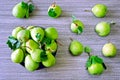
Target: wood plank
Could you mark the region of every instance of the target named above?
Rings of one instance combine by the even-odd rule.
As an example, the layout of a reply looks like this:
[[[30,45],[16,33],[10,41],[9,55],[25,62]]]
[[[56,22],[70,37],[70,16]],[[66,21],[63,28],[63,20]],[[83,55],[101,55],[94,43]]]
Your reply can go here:
[[[63,11],[61,16],[57,19],[53,19],[47,16],[47,10],[49,6],[53,1],[54,0],[33,0],[33,2],[36,6],[36,8],[29,19],[18,19],[12,16],[12,12],[11,11],[14,5],[20,1],[22,0],[0,0],[0,36],[0,62],[0,80],[89,80],[119,80],[120,78],[120,50],[120,19],[119,21],[120,15],[120,1],[118,0],[67,0],[56,0],[57,3],[61,6]],[[11,33],[14,28],[18,26],[28,26],[31,25],[36,25],[41,26],[45,28],[52,26],[58,29],[59,35],[59,41],[63,44],[65,44],[63,46],[59,46],[56,57],[57,60],[56,65],[50,68],[46,68],[42,69],[32,72],[27,71],[24,67],[18,64],[14,64],[10,59],[10,56],[12,51],[7,47],[6,42],[8,37]],[[93,76],[89,75],[87,71],[85,69],[85,63],[87,59],[87,54],[83,53],[81,56],[77,56],[75,57],[71,56],[68,50],[68,47],[70,43],[70,36],[74,39],[78,40],[85,45],[90,45],[92,49],[93,48],[92,54],[98,55],[99,56],[104,59],[105,62],[108,68],[109,69],[105,70],[103,74],[99,76]],[[110,35],[106,37],[99,37],[94,31],[95,25],[101,21],[108,21],[108,22],[112,21],[116,22],[116,25],[112,26]],[[95,18],[91,12],[86,12],[83,10],[91,10],[92,6],[98,3],[102,3],[107,5],[109,10],[108,15],[104,18]],[[101,53],[101,50],[102,46],[109,40],[115,44],[116,44],[117,48],[117,56],[113,58],[108,58],[104,57]],[[74,15],[79,19],[85,24],[85,28],[84,32],[80,35],[76,35],[70,31],[70,24],[72,21],[71,15]]]

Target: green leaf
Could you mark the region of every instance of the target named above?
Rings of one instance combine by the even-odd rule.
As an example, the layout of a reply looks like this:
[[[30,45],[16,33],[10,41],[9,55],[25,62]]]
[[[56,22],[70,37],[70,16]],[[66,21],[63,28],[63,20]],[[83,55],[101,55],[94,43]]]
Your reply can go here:
[[[9,36],[8,39],[7,43],[6,43],[10,49],[11,48],[13,50],[14,50],[20,47],[21,45],[20,41],[19,41],[13,37],[11,36]]]
[[[47,45],[51,44],[51,42],[52,40],[46,37],[45,36],[42,42],[42,44],[47,44]]]
[[[29,4],[29,13],[32,13],[35,8],[35,7],[33,4]]]
[[[84,48],[84,51],[87,53],[91,53],[92,50],[91,47],[87,46]]]
[[[87,69],[89,67],[93,64],[98,63],[103,64],[103,61],[100,57],[96,56],[90,56],[87,61],[86,64]]]
[[[73,14],[72,17],[72,21],[76,20],[76,18]]]
[[[54,9],[52,8],[48,11],[48,15],[52,17],[58,16],[57,15]]]
[[[37,33],[36,35],[37,41],[40,41],[41,39],[41,34]]]
[[[48,59],[47,55],[45,51],[43,51],[40,56],[41,57],[41,61],[44,61]]]
[[[103,61],[100,57],[96,56],[95,56],[94,60],[98,63],[101,63],[102,65]]]
[[[25,3],[23,0],[22,3],[22,8],[27,9],[28,7],[28,3]]]
[[[83,31],[82,27],[80,26],[78,26],[78,29],[77,34],[81,34]]]
[[[26,12],[25,18],[29,18],[29,9],[27,9]]]

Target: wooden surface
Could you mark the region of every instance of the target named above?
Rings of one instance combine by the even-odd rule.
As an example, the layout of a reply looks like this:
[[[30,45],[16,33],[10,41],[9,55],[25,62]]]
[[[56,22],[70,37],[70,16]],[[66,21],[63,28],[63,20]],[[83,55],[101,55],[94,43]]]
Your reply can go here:
[[[16,3],[20,2],[22,0],[0,0],[0,80],[120,80],[120,0],[55,0],[55,2],[61,6],[62,10],[62,14],[59,18],[55,19],[53,19],[47,16],[47,10],[49,6],[53,1],[54,0],[33,0],[33,2],[36,6],[34,13],[32,13],[30,18],[28,19],[18,19],[12,16],[11,11],[13,7]],[[43,69],[32,72],[27,71],[25,68],[18,64],[13,63],[10,59],[10,56],[12,51],[7,47],[6,43],[8,36],[10,36],[13,29],[17,26],[22,26],[20,25],[25,26],[34,25],[38,25],[43,27],[46,28],[52,26],[53,26],[58,29],[59,35],[59,40],[63,45],[64,46],[59,46],[58,51],[56,57],[57,62],[55,66],[48,68]],[[98,76],[93,76],[89,75],[87,71],[85,69],[85,65],[87,58],[87,54],[84,53],[80,56],[75,57],[71,56],[68,50],[68,48],[70,41],[70,36],[74,39],[78,40],[85,45],[90,45],[93,49],[92,54],[98,55],[99,56],[104,59],[105,65],[106,63],[107,68],[102,75]],[[116,25],[112,26],[110,35],[106,37],[100,37],[94,32],[94,28],[96,24],[101,21],[108,21],[108,22],[112,21],[116,22]],[[83,10],[91,10],[92,6],[98,3],[102,3],[107,5],[109,10],[108,15],[104,18],[97,18],[90,12],[86,12]],[[109,40],[114,43],[117,47],[117,56],[113,58],[107,58],[102,56],[101,51],[102,46]],[[78,35],[71,33],[70,28],[70,24],[72,20],[71,15],[74,15],[85,24],[85,29],[82,35]]]

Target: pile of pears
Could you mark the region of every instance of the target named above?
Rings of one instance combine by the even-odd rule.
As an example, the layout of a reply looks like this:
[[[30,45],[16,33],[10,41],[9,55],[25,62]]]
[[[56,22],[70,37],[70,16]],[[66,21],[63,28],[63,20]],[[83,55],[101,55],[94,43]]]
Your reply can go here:
[[[11,37],[10,35],[7,42],[8,45],[12,50],[11,58],[12,62],[21,64],[29,71],[34,71],[40,68],[40,66],[46,67],[50,67],[54,65],[55,65],[56,61],[55,55],[56,55],[58,45],[57,42],[58,36],[58,32],[56,28],[52,27],[45,28],[47,29],[37,26],[28,26],[27,28],[23,27],[17,27],[14,29],[13,29]]]

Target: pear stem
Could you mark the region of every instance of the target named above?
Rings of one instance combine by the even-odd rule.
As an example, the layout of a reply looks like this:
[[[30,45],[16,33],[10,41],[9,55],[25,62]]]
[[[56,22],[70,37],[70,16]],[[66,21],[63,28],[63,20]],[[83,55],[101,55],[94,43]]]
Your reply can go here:
[[[22,46],[20,47],[30,48],[28,49],[33,50],[29,47],[27,46]]]
[[[86,12],[92,12],[89,10],[83,10]]]
[[[73,41],[73,40],[70,36],[70,40]]]
[[[115,25],[116,24],[113,20],[112,22],[111,20],[110,25]]]
[[[55,7],[56,6],[56,2],[53,2],[52,5],[52,7]]]
[[[64,46],[63,45],[60,41],[56,40],[56,41],[60,46]]]

